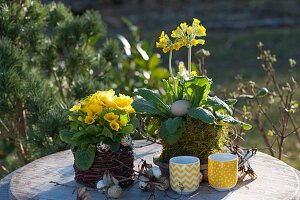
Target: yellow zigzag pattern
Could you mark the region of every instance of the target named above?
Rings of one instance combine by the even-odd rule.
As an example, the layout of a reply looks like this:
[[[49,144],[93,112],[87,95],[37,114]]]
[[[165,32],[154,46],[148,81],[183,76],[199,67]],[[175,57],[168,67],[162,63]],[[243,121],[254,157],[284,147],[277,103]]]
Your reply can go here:
[[[179,180],[175,180],[171,181],[173,180],[170,181],[171,185],[175,185],[177,182],[179,186],[181,183],[181,185],[186,184],[191,185],[195,183],[198,183],[199,181],[199,179],[195,178],[196,179],[188,180],[181,181]]]
[[[184,172],[190,173],[197,170],[197,168],[193,168],[189,169],[185,168],[186,169],[180,169],[176,167],[174,168],[170,167],[171,174],[173,172],[185,173]]]
[[[190,169],[193,168],[197,168],[201,166],[198,164],[193,164],[189,166],[190,165],[183,165],[175,164],[171,163],[170,166],[172,168],[179,168],[177,169],[186,168]]]
[[[198,184],[194,183],[196,184],[194,184],[190,186],[186,185],[185,184],[184,189],[189,189],[190,190],[198,187]],[[178,185],[174,186],[172,186],[173,189],[177,189],[181,190],[181,187]]]
[[[199,175],[199,173],[194,172],[191,174],[182,174],[174,172],[175,173],[171,173],[171,176],[174,180],[176,177],[180,179],[187,178],[189,178],[190,179],[194,177],[198,177]]]

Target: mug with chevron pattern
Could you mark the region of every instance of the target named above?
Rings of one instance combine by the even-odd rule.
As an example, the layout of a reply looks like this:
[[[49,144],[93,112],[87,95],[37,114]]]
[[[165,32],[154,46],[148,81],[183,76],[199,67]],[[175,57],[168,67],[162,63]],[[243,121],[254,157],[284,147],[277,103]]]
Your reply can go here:
[[[237,182],[238,176],[238,157],[235,155],[228,153],[215,153],[217,154],[213,154],[208,157],[208,176],[209,184],[218,191],[224,191],[229,190],[235,186]]]
[[[197,190],[199,186],[200,178],[200,162],[199,158],[191,156],[178,156],[170,159],[169,163],[170,179],[170,184],[172,189],[178,193],[187,194],[191,193]]]

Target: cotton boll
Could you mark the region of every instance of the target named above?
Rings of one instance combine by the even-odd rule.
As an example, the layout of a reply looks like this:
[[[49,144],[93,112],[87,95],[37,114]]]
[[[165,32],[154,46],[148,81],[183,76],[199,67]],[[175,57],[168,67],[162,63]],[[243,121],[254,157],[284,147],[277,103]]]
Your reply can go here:
[[[179,100],[175,102],[171,105],[171,111],[173,115],[178,116],[183,116],[187,114],[187,109],[191,107],[191,103],[189,101],[185,100]]]
[[[153,176],[157,179],[159,179],[162,175],[162,174],[161,170],[157,167],[153,167],[149,169],[152,171]]]

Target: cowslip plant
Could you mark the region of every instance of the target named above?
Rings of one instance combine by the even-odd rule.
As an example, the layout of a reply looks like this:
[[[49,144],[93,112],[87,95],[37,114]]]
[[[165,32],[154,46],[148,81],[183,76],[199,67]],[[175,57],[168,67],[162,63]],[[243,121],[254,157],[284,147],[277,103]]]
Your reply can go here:
[[[136,99],[132,105],[137,113],[148,115],[155,116],[161,120],[155,120],[156,123],[151,125],[151,129],[159,129],[159,134],[161,138],[166,138],[167,143],[171,145],[176,143],[179,140],[186,128],[185,122],[187,117],[191,117],[199,120],[205,123],[221,126],[226,124],[231,125],[241,125],[244,129],[248,130],[252,128],[251,125],[240,121],[232,117],[232,111],[230,107],[232,105],[237,101],[234,99],[222,100],[216,96],[209,96],[212,80],[205,76],[198,76],[196,72],[191,72],[190,62],[191,58],[190,54],[192,46],[200,43],[204,44],[204,40],[195,40],[196,37],[206,36],[206,29],[201,25],[199,25],[200,21],[195,18],[192,26],[187,26],[186,23],[182,23],[175,31],[173,31],[171,36],[176,38],[174,43],[163,31],[157,46],[163,48],[164,53],[170,50],[170,64],[169,68],[171,76],[168,80],[163,80],[166,91],[168,103],[166,103],[160,95],[149,89],[139,89],[135,94],[144,98],[142,99]],[[180,47],[185,46],[189,49],[188,60],[189,66],[187,71],[183,65],[179,65],[179,71],[176,77],[172,72],[171,62],[172,52],[173,49],[177,50],[178,48],[177,43]]]
[[[99,91],[92,95],[84,99],[78,104],[73,106],[68,113],[71,122],[69,130],[62,130],[60,133],[61,140],[67,143],[71,144],[72,149],[77,148],[75,155],[76,164],[80,169],[85,170],[91,166],[94,160],[96,149],[96,144],[102,142],[110,147],[110,151],[115,152],[120,148],[120,142],[123,137],[131,133],[137,127],[137,120],[135,117],[135,111],[131,105],[133,101],[131,97],[120,94],[117,97],[112,89],[108,91]]]

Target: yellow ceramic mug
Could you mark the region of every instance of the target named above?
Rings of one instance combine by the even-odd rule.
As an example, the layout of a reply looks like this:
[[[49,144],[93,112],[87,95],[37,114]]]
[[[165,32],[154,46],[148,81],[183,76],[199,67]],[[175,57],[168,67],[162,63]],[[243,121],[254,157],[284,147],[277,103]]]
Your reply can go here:
[[[191,193],[197,190],[199,186],[200,176],[200,162],[199,158],[191,156],[178,156],[170,159],[169,163],[170,179],[170,184],[172,189],[178,193],[187,194]]]
[[[223,191],[228,190],[232,188],[236,185],[238,177],[238,157],[235,155],[228,153],[216,153],[218,154],[213,154],[208,157],[208,176],[209,184],[214,188],[219,191]]]

